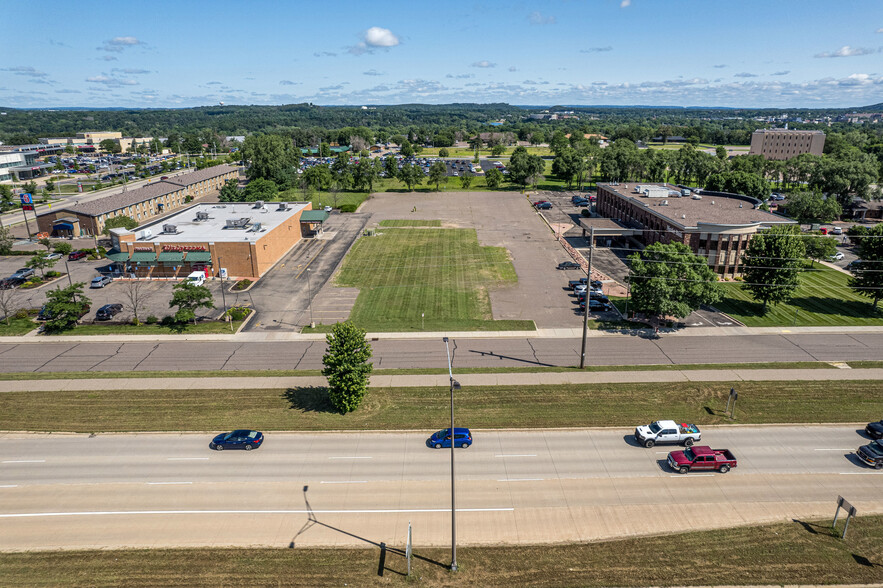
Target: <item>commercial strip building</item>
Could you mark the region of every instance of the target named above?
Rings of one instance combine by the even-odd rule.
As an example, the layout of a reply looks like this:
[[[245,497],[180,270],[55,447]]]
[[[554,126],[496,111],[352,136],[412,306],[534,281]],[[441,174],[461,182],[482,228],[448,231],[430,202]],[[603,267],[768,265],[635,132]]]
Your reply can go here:
[[[238,168],[224,164],[155,182],[140,188],[86,202],[65,205],[37,216],[38,232],[46,232],[55,237],[78,236],[93,236],[102,233],[108,220],[118,216],[127,216],[141,223],[188,204],[192,200],[199,199],[221,188],[227,180],[238,179]]]
[[[222,276],[253,279],[259,278],[300,241],[310,225],[323,222],[329,215],[323,211],[312,211],[310,202],[236,203],[198,204],[153,224],[130,231],[123,229],[110,230],[113,248],[106,256],[116,265],[123,276],[139,278],[183,278],[195,271],[204,271],[206,276]]]
[[[769,160],[786,160],[804,153],[822,156],[825,138],[825,133],[821,131],[778,129],[763,129],[752,132],[749,155],[760,155]]]
[[[37,162],[37,158],[43,154],[35,150],[22,149],[14,151],[0,152],[0,181],[25,181],[43,175],[46,169],[52,167],[52,164],[41,163]]]
[[[725,276],[739,274],[742,255],[754,233],[774,225],[795,224],[795,221],[760,209],[758,200],[747,196],[699,191],[691,192],[669,184],[612,183],[598,185],[596,208],[598,214],[616,221],[631,230],[634,238],[643,244],[681,242],[690,247],[693,252],[706,258],[714,271]]]

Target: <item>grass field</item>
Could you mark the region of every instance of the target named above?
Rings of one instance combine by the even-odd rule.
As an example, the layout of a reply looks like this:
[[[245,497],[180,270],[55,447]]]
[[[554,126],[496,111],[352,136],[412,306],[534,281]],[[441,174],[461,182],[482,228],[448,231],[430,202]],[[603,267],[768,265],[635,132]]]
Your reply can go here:
[[[91,432],[146,431],[208,431],[229,429],[243,422],[263,431],[366,430],[434,430],[450,416],[448,386],[408,388],[370,388],[360,409],[343,416],[332,410],[325,388],[205,390],[45,391],[5,392],[0,397],[0,430]],[[739,394],[736,423],[866,422],[883,414],[883,402],[877,381],[810,381],[806,382],[729,382],[465,387],[455,394],[458,422],[475,429],[616,426],[630,427],[666,416],[702,425],[735,422],[723,415],[730,389],[735,386]]]
[[[754,301],[738,282],[722,283],[725,293],[724,299],[715,307],[748,326],[757,327],[798,326],[842,326],[883,325],[883,311],[874,311],[869,298],[858,295],[847,286],[848,276],[844,273],[817,265],[815,270],[801,273],[801,285],[790,302],[769,307],[767,314],[762,315],[762,304]]]
[[[34,330],[39,326],[31,319],[29,318],[11,318],[8,326],[5,321],[0,321],[0,336],[19,336]]]
[[[441,220],[427,220],[405,219],[398,219],[396,220],[383,220],[378,224],[382,227],[441,227]]]
[[[131,324],[109,324],[105,323],[83,324],[76,326],[74,330],[61,333],[58,335],[157,335],[180,334],[208,334],[231,333],[231,324],[219,321],[205,321],[194,324],[189,324],[181,331],[173,330],[168,327],[157,324],[150,325],[146,324],[137,325]],[[241,326],[242,321],[233,321],[232,326],[233,332]]]
[[[529,586],[558,587],[733,585],[754,584],[769,585],[880,584],[883,562],[883,517],[859,515],[850,525],[845,541],[832,533],[829,520],[799,521],[582,544],[480,547],[458,548],[458,573],[449,572],[450,550],[415,547],[411,579],[406,576],[407,564],[401,553],[402,545],[390,545],[380,576],[380,549],[279,549],[261,548],[59,551],[0,554],[0,581],[7,586],[249,586],[463,586],[494,587]]]
[[[532,321],[493,321],[488,293],[488,288],[518,280],[505,248],[480,246],[474,229],[385,228],[379,235],[359,239],[347,256],[337,280],[337,286],[358,287],[360,292],[350,318],[357,325],[369,331],[470,330],[522,330],[535,328]]]

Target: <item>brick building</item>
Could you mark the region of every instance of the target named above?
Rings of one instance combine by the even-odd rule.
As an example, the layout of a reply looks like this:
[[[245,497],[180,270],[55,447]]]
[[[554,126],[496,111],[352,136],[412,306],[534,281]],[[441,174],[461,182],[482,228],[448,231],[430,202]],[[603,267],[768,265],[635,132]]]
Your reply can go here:
[[[222,267],[229,277],[258,279],[301,240],[305,231],[304,224],[319,222],[316,218],[306,222],[300,217],[311,210],[311,202],[278,203],[243,203],[207,203],[193,206],[172,216],[135,230],[115,229],[110,230],[113,247],[107,256],[123,275],[144,278],[183,278],[193,271],[205,271],[207,276],[218,276]]]
[[[778,129],[762,129],[752,133],[749,155],[760,155],[769,160],[786,160],[804,153],[808,153],[821,156],[823,152],[825,137],[825,133],[821,131]]]
[[[239,178],[237,168],[227,165],[220,165],[150,183],[143,187],[85,202],[63,205],[37,216],[38,232],[46,232],[55,237],[75,236],[90,236],[102,234],[106,221],[118,216],[127,216],[136,220],[139,224],[183,206],[191,200],[196,200],[220,189],[227,180]]]
[[[596,208],[598,214],[618,221],[625,226],[637,230],[635,238],[644,244],[680,242],[686,244],[696,253],[707,258],[714,271],[723,275],[734,275],[740,273],[741,257],[752,236],[762,229],[779,224],[797,224],[792,220],[759,209],[760,202],[752,197],[730,194],[694,192],[683,196],[680,188],[667,184],[620,183],[616,184],[599,184]]]

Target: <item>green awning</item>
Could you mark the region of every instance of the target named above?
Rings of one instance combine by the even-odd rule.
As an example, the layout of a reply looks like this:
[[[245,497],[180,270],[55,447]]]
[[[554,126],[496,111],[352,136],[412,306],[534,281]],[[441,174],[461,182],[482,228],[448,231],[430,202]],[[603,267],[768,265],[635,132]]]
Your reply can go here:
[[[302,212],[302,213],[300,218],[301,222],[323,222],[328,219],[329,213],[323,210],[306,210]]]
[[[186,260],[189,263],[211,263],[211,253],[206,251],[192,251],[187,253]]]
[[[108,259],[114,262],[124,262],[128,260],[129,256],[129,252],[122,252],[118,250],[111,250],[104,256]]]
[[[168,264],[173,263],[179,264],[183,262],[184,255],[183,252],[175,251],[166,251],[159,253],[157,261]]]
[[[129,261],[136,262],[156,262],[156,252],[134,252],[131,257]]]

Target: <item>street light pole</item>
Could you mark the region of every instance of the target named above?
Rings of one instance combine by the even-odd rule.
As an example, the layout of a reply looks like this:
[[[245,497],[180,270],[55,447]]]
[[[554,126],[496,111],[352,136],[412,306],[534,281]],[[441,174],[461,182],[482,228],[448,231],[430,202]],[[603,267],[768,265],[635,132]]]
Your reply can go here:
[[[224,283],[224,278],[221,274],[222,269],[222,259],[219,255],[218,259],[219,271],[219,276],[221,283],[221,290],[224,309],[224,317],[226,321],[229,318],[227,314],[227,308],[225,292]],[[233,331],[232,320],[230,320],[231,334]]]
[[[310,277],[311,273],[310,272],[310,268],[306,268],[307,275],[308,281],[308,294],[309,298],[308,302],[310,318],[310,328],[314,328],[315,326],[313,318],[312,307],[311,281]]]
[[[453,379],[450,353],[448,345],[449,341],[448,337],[444,337],[443,340],[445,344],[449,368],[450,394],[450,405],[451,423],[450,427],[451,453],[451,519],[452,554],[451,571],[457,571],[458,568],[456,560],[456,518],[455,495],[455,462],[454,458],[455,442],[454,413],[454,389],[460,390],[460,383]]]
[[[583,328],[580,363],[579,368],[584,370],[585,362],[589,311],[591,291],[593,251],[594,247],[594,227],[590,227],[589,250],[587,274],[586,294],[585,303]]]

